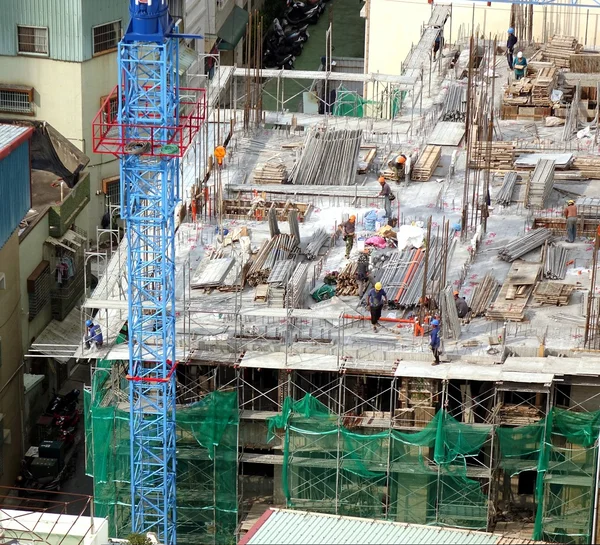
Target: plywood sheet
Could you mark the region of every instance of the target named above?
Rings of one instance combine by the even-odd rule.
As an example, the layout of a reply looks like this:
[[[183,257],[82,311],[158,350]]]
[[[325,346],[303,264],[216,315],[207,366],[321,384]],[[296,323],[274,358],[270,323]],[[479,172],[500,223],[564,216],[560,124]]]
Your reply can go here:
[[[463,139],[465,134],[465,127],[464,123],[456,122],[447,122],[442,121],[437,123],[428,140],[428,144],[444,146],[459,146]]]

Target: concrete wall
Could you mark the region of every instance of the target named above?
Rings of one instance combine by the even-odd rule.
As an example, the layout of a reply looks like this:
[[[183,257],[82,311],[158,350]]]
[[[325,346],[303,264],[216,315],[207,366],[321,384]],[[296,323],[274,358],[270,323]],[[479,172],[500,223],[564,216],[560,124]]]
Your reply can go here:
[[[19,472],[22,453],[22,401],[23,393],[22,370],[21,324],[20,315],[21,311],[20,300],[19,242],[16,230],[0,251],[0,272],[4,273],[6,281],[4,289],[0,291],[0,411],[3,415],[2,427],[5,431],[5,439],[2,449],[2,465],[0,479],[0,485],[13,485]],[[10,433],[9,438],[6,433]]]
[[[50,299],[41,312],[31,321],[29,321],[29,295],[27,291],[27,279],[43,259],[43,246],[44,242],[48,236],[49,230],[48,214],[45,215],[26,236],[20,241],[19,248],[20,273],[21,313],[21,321],[22,343],[23,351],[26,352],[30,345],[31,339],[38,336],[52,319],[51,314],[51,306]]]

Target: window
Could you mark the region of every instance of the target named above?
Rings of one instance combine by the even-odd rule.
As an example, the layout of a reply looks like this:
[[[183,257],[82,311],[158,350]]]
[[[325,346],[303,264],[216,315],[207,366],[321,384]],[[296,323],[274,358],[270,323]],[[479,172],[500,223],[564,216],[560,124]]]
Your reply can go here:
[[[50,300],[50,291],[51,285],[50,266],[49,262],[45,260],[41,262],[27,279],[27,289],[29,297],[29,321],[33,320]]]
[[[121,36],[121,20],[93,27],[93,54],[95,55],[116,49]]]
[[[119,106],[117,93],[110,96],[108,106],[104,106],[108,96],[104,96],[100,98],[100,107],[103,109],[104,121],[108,123],[116,123],[118,119],[118,110]]]
[[[48,29],[43,27],[17,26],[18,34],[18,51],[21,54],[36,55],[48,55]]]
[[[34,114],[33,105],[33,98],[34,92],[33,88],[22,86],[4,86],[0,85],[0,112],[32,115]]]
[[[114,177],[108,178],[102,180],[102,189],[104,194],[108,197],[110,205],[116,206],[120,206],[120,179],[119,175]]]

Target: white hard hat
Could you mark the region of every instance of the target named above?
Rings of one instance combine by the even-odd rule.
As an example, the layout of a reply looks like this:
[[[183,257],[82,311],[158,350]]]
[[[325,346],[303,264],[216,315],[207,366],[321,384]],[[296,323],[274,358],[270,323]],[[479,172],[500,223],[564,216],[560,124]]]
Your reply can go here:
[[[523,57],[523,53],[519,51],[517,55],[518,58],[522,58]]]

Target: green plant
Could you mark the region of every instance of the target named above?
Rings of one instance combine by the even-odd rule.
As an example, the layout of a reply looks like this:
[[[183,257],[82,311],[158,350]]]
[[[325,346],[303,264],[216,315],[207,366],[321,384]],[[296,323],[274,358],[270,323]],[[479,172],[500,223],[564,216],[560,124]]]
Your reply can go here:
[[[150,539],[146,536],[142,534],[136,533],[132,533],[134,534],[131,534],[126,538],[130,545],[151,545],[151,543]]]

